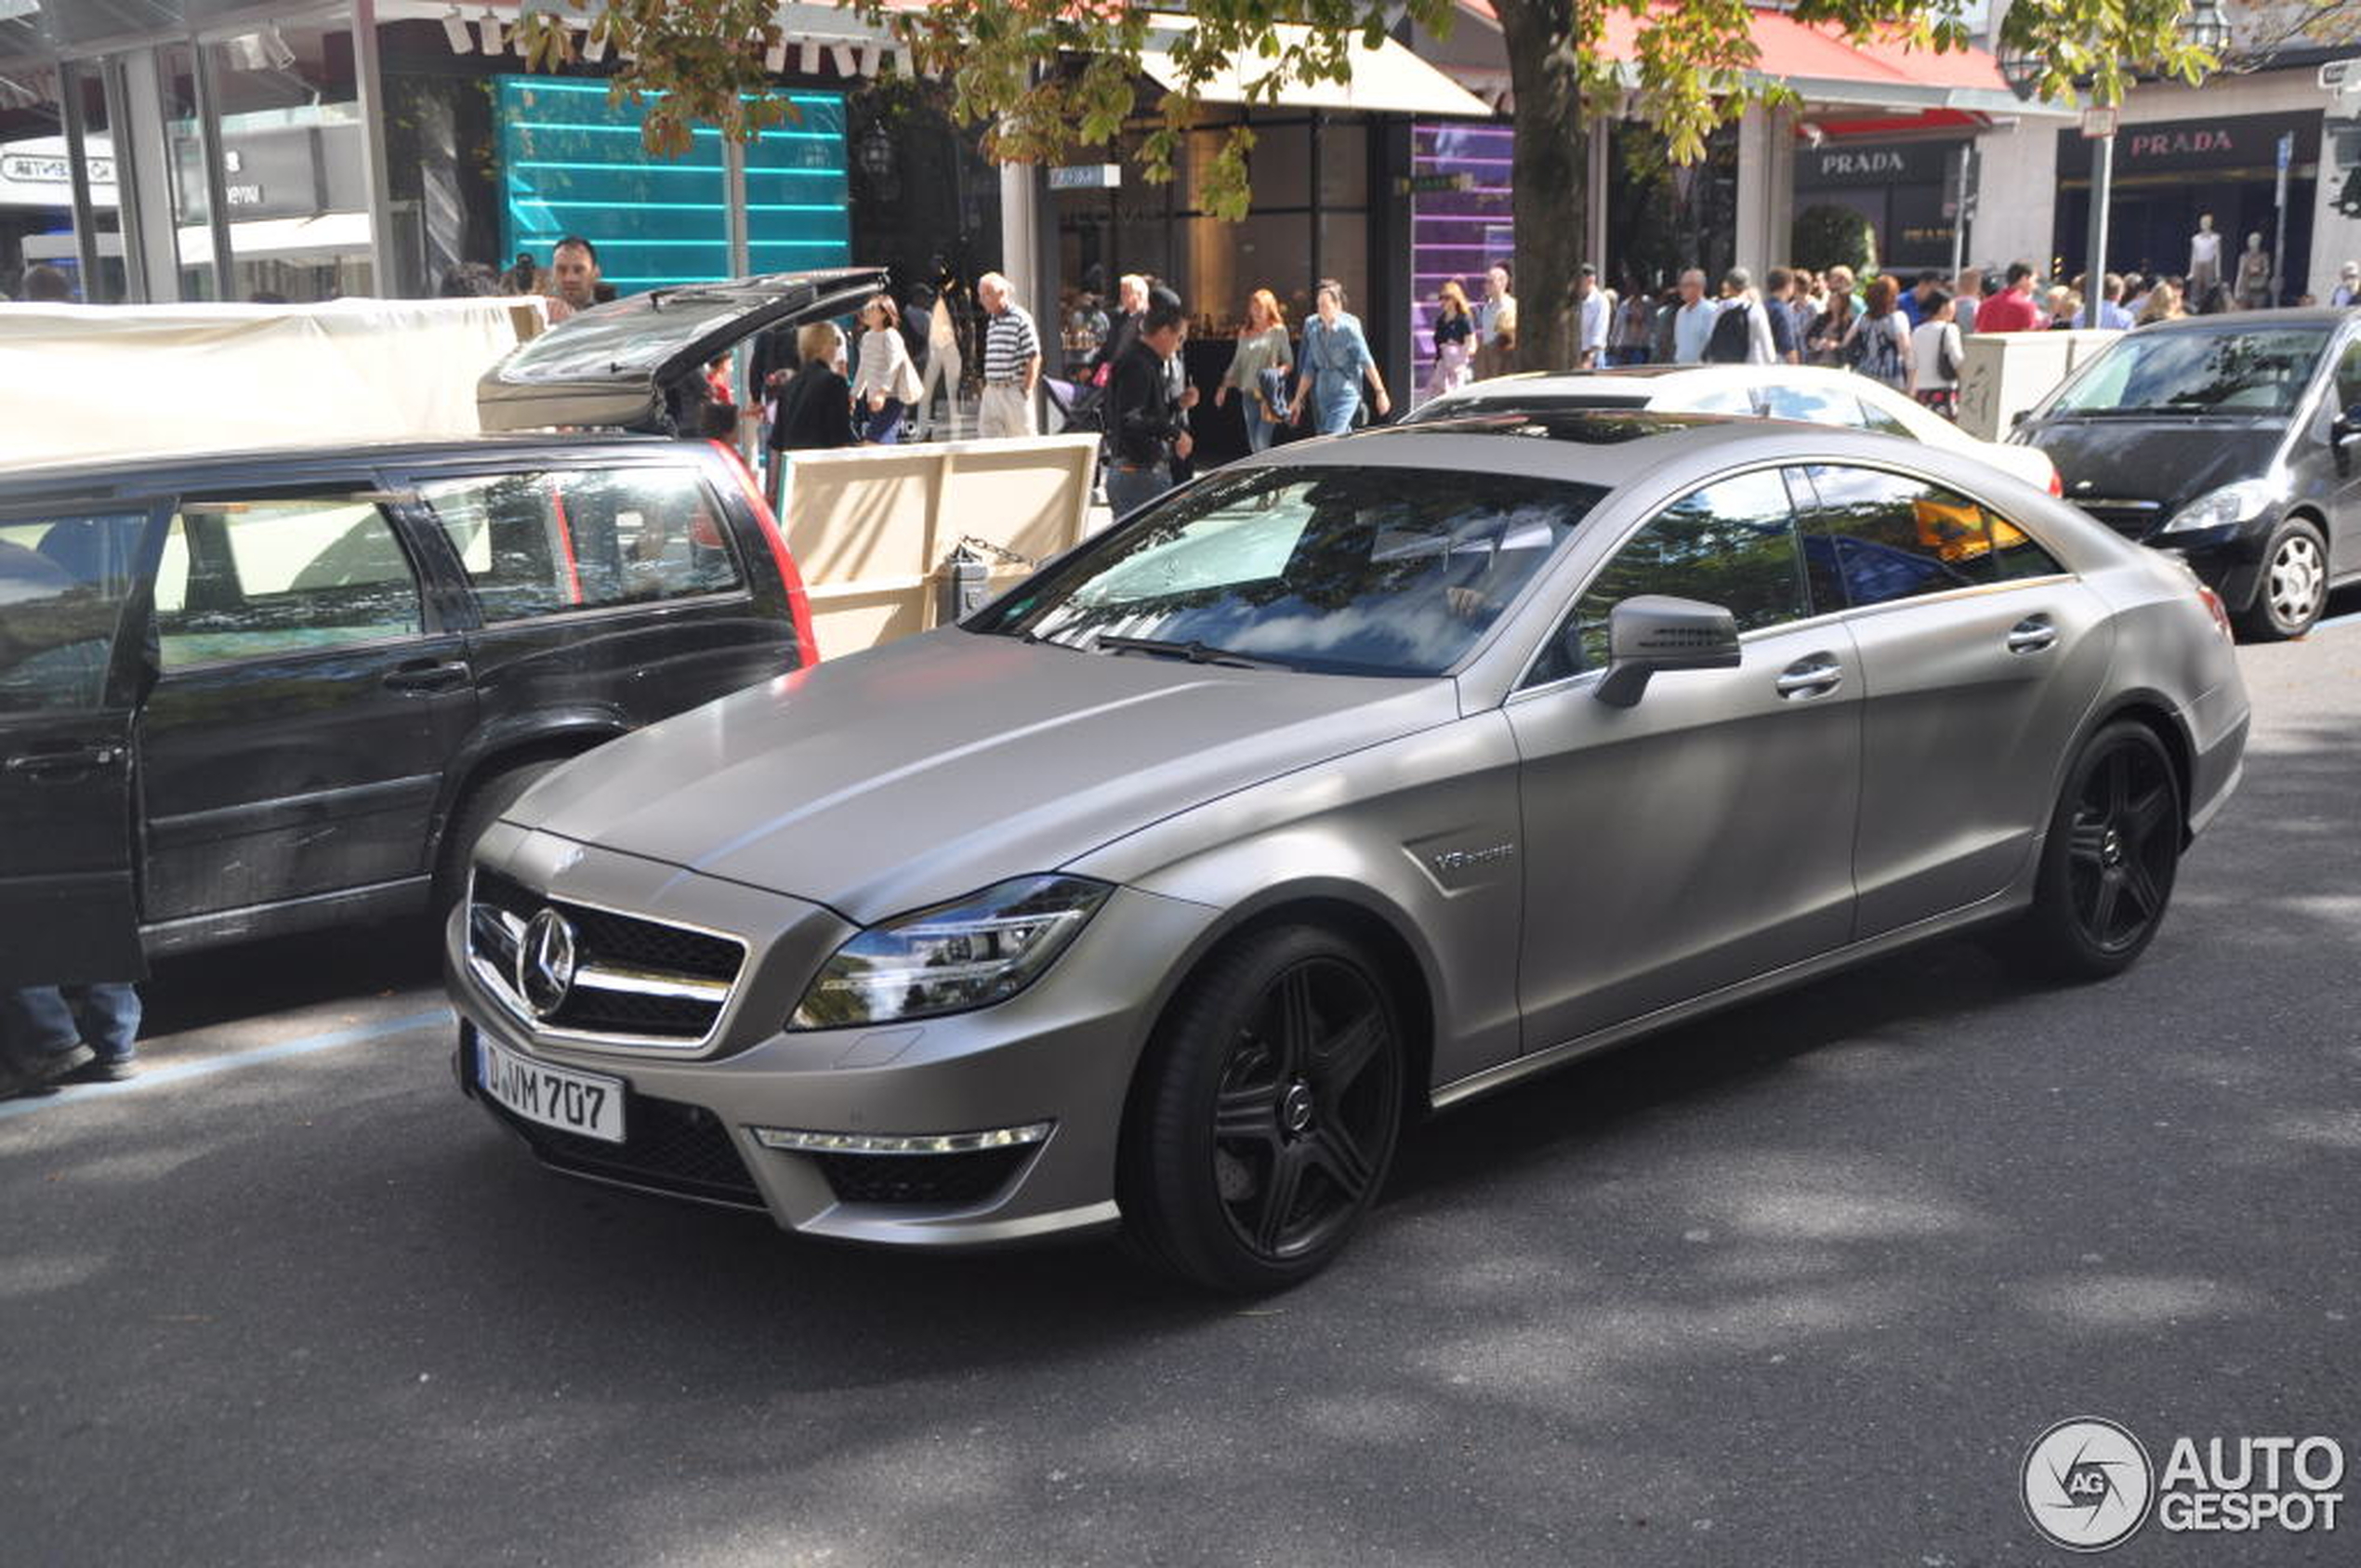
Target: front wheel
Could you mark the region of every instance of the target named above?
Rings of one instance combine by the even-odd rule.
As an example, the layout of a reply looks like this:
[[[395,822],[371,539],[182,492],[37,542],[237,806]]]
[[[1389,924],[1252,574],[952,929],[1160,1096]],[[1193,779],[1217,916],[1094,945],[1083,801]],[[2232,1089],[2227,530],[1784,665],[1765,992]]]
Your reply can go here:
[[[2294,517],[2282,520],[2267,541],[2263,554],[2264,568],[2254,603],[2238,617],[2237,628],[2249,640],[2265,641],[2298,638],[2308,632],[2320,616],[2327,599],[2328,553],[2325,537],[2317,527],[2306,518]]]
[[[1340,1252],[1376,1196],[1391,1165],[1402,1120],[1405,1069],[1401,1033],[1392,999],[1368,956],[1355,943],[1318,927],[1294,926],[1256,933],[1219,954],[1193,979],[1148,1055],[1125,1143],[1121,1192],[1131,1241],[1151,1262],[1198,1285],[1243,1295],[1282,1288],[1315,1274]]]
[[[2121,721],[2104,728],[2087,744],[2069,772],[2045,842],[2035,903],[2023,929],[2028,955],[2045,972],[2063,981],[2099,980],[2123,972],[2139,957],[2161,924],[2174,884],[2184,826],[2180,786],[2170,758],[2155,733],[2138,722]]]

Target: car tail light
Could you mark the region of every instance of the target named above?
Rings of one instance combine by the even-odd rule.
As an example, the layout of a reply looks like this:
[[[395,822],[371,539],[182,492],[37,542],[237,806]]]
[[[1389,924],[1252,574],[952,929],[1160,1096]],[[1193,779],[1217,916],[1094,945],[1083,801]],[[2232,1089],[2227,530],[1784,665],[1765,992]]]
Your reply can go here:
[[[805,667],[819,662],[820,656],[812,626],[808,593],[777,521],[750,467],[733,445],[718,440],[710,443],[726,455],[758,529],[769,545],[788,601],[792,625]]]
[[[2053,496],[2063,498],[2064,492],[2061,474],[2052,464],[2050,470],[2047,485],[2048,493]]]
[[[2217,630],[2225,641],[2236,641],[2231,620],[2224,602],[2213,588],[2199,581],[2196,586],[2197,594],[2212,619]]]

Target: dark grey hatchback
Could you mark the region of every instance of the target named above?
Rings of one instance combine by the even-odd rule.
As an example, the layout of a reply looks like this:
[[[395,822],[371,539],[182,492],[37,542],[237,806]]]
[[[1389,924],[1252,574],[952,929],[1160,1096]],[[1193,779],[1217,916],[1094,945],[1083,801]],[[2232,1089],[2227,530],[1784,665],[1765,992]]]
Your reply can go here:
[[[473,838],[541,772],[605,740],[815,660],[803,586],[757,484],[727,447],[669,434],[483,436],[395,445],[84,463],[0,475],[0,986],[118,979],[143,973],[143,956],[427,908],[457,896]],[[620,302],[543,335],[487,376],[481,406],[492,428],[597,421],[665,432],[696,415],[681,379],[747,329],[840,311],[879,280],[866,270],[773,278]]]
[[[2154,324],[2127,335],[2090,361],[2024,417],[2013,439],[2038,447],[2056,463],[2067,499],[2125,535],[2179,554],[2222,597],[2242,635],[2258,640],[2300,636],[2318,618],[2330,588],[2361,578],[2361,473],[2354,444],[2361,439],[2361,311],[2311,309],[2240,312]]]

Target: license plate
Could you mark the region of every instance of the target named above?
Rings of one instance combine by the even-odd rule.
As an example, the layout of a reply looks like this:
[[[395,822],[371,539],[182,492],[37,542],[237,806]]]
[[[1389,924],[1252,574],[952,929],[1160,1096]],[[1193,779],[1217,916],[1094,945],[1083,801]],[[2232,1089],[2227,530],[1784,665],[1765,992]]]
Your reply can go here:
[[[478,1034],[478,1081],[484,1093],[514,1113],[539,1124],[610,1142],[622,1143],[626,1139],[624,1101],[626,1085],[623,1080],[549,1066],[522,1057]]]

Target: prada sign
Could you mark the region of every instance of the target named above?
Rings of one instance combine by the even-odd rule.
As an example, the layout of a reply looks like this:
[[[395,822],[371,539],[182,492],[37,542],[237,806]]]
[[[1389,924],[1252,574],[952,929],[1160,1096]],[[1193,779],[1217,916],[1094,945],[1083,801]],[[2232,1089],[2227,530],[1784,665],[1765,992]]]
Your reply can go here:
[[[2114,173],[2118,178],[2137,174],[2211,169],[2258,171],[2267,178],[2275,170],[2278,138],[2289,132],[2295,136],[2293,164],[2313,165],[2319,157],[2322,112],[2309,112],[2121,125],[2115,138]],[[2058,161],[2060,176],[2088,177],[2091,165],[2089,144],[2076,133],[2061,132]]]
[[[1906,142],[1863,140],[1855,142],[1832,141],[1797,152],[1795,183],[1799,189],[1927,184],[1940,186],[1956,159],[1961,141]]]

